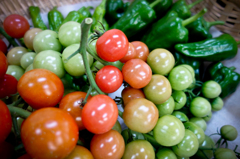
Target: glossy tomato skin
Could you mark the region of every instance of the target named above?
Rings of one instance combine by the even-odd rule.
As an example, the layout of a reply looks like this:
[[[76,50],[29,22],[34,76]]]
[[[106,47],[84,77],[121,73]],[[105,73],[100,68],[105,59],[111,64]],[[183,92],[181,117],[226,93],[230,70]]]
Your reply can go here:
[[[82,120],[83,124],[87,130],[95,134],[99,134],[104,133],[108,131],[113,127],[117,120],[118,116],[118,108],[114,100],[109,97],[110,96],[99,94],[101,95],[96,95],[91,98],[84,106],[82,112]]]
[[[7,137],[11,131],[12,125],[12,121],[10,112],[6,104],[1,100],[0,101],[0,123],[1,127],[0,136],[0,143],[4,142],[4,141]]]
[[[35,109],[39,109],[45,107],[52,107],[56,105],[61,99],[63,95],[64,91],[64,87],[62,82],[60,78],[56,75],[50,71],[45,69],[34,69],[27,72],[22,76],[18,82],[18,84],[17,88],[20,95],[30,106]]]
[[[134,41],[130,43],[134,46],[134,47],[136,51],[136,55],[135,58],[142,59],[143,61],[147,61],[148,56],[149,54],[149,50],[148,46],[144,43],[140,41]]]
[[[107,31],[99,38],[98,39],[96,43],[96,50],[99,57],[106,61],[112,62],[117,61],[124,57],[127,54],[128,50],[129,43],[127,38],[125,34],[120,30],[116,29],[112,29]]]
[[[0,40],[0,51],[1,51],[5,54],[7,54],[7,46],[5,42],[1,39]]]
[[[142,60],[140,59],[131,59],[124,64],[122,68],[123,78],[131,87],[138,89],[145,87],[150,81],[152,76],[152,71],[148,64]]]
[[[121,86],[123,81],[123,77],[122,73],[117,67],[109,65],[108,65],[106,66],[105,66],[98,71],[95,78],[96,83],[101,90],[105,93],[112,93],[118,90]]]
[[[64,111],[58,108],[48,107],[50,108],[44,108],[34,111],[25,121],[22,126],[21,131],[21,137],[24,147],[29,155],[33,158],[40,159],[56,158],[57,159],[63,158],[70,154],[75,147],[78,139],[78,127],[71,115]]]
[[[82,146],[77,145],[74,149],[65,159],[94,159],[92,153],[86,148]]]
[[[115,130],[111,130],[107,132],[102,134],[98,134],[94,135],[91,141],[90,145],[90,149],[95,159],[121,159],[121,158],[123,155],[125,149],[125,145],[124,140],[121,134]]]
[[[63,97],[59,104],[59,108],[63,110],[68,112],[75,120],[78,126],[78,129],[81,130],[85,129],[85,128],[82,122],[82,112],[81,103],[83,102],[85,98],[87,93],[78,91],[70,93]],[[87,100],[88,102],[90,98],[91,98],[91,96],[90,94]]]
[[[17,86],[18,82],[16,78],[11,75],[7,74],[5,74],[3,78],[3,79],[0,80],[0,98],[3,98],[11,96],[12,94],[16,94],[17,92]]]
[[[132,99],[141,98],[145,98],[145,96],[142,90],[140,89],[136,89],[129,86],[127,87],[125,87],[122,91],[121,95],[122,95],[123,102],[124,106],[123,104],[124,108]]]
[[[136,56],[136,52],[135,48],[132,43],[129,43],[128,51],[126,55],[122,58],[121,57],[120,62],[125,63],[129,60],[132,59],[134,59]]]
[[[16,14],[13,14],[9,15],[9,16],[5,18],[4,23],[3,22],[4,29],[8,35],[14,38],[22,38],[26,32],[27,31],[29,30],[30,26],[27,20],[27,19],[20,15]]]
[[[3,52],[1,50],[0,53],[0,81],[2,79],[6,72],[8,67],[8,63],[7,58]]]

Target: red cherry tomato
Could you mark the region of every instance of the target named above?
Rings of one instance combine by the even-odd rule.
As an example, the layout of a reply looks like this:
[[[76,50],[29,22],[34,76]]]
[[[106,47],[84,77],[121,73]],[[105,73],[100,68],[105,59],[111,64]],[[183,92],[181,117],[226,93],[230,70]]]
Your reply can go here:
[[[114,66],[108,65],[106,66],[105,66],[98,71],[95,78],[96,83],[101,90],[106,93],[110,93],[114,92],[118,89],[119,89],[122,84],[123,80],[123,76],[121,71],[116,67]]]
[[[0,53],[0,79],[2,79],[6,72],[8,67],[8,63],[7,58],[3,52],[1,50]]]
[[[149,54],[149,50],[148,46],[144,43],[140,41],[134,41],[132,42],[131,42],[135,48],[136,52],[136,57],[134,58],[138,58],[144,60],[142,61],[146,61]]]
[[[16,14],[12,14],[12,15],[7,16],[4,21],[3,23],[4,29],[8,35],[14,38],[22,38],[27,31],[29,30],[30,26],[27,20],[27,19],[20,15]]]
[[[0,51],[1,51],[5,54],[7,54],[7,46],[3,40],[1,38],[0,40]]]
[[[0,123],[1,127],[0,136],[0,143],[4,142],[4,141],[7,137],[11,131],[12,125],[12,121],[10,112],[7,106],[4,102],[0,100]]]
[[[29,154],[25,154],[21,156],[16,159],[32,159]]]
[[[138,89],[145,87],[150,81],[152,76],[152,71],[150,67],[147,63],[140,59],[131,59],[124,64],[122,68],[123,78],[131,87]]]
[[[75,120],[78,126],[78,129],[81,130],[85,129],[82,122],[82,108],[80,106],[83,101],[85,98],[87,94],[88,93],[78,91],[70,93],[63,97],[61,101],[60,100],[59,108],[63,110],[68,112]],[[91,96],[90,94],[87,100],[88,102],[90,98],[91,98]]]
[[[52,107],[56,105],[61,99],[63,95],[64,91],[64,87],[62,82],[60,78],[55,74],[48,70],[44,69],[34,69],[22,74],[24,75],[20,78],[18,82],[17,89],[20,95],[31,107],[35,109],[39,109],[45,107]]]
[[[33,158],[40,158],[47,159],[58,158],[56,159],[64,158],[70,154],[75,147],[77,143],[78,139],[78,127],[74,119],[66,112],[58,108],[52,107],[47,108],[43,108],[35,111],[25,120],[21,129],[21,138],[25,149],[29,155]]]
[[[129,46],[127,54],[121,59],[120,58],[120,62],[125,63],[129,60],[132,59],[134,59],[136,56],[137,55],[136,52],[135,48],[132,43],[129,43]]]
[[[117,61],[124,57],[127,53],[128,51],[128,47],[129,43],[127,38],[125,34],[120,30],[116,29],[112,29],[107,31],[100,37],[99,37],[96,43],[96,50],[99,57],[106,61],[112,62]]]
[[[122,97],[124,105],[124,108],[132,99],[141,98],[145,98],[144,92],[140,89],[136,89],[131,87],[125,87],[122,91]]]
[[[15,150],[14,152],[14,146],[10,143],[5,141],[1,143],[0,144],[0,151],[1,159],[10,159],[14,158],[14,154]]]
[[[3,78],[3,79],[0,80],[0,98],[3,98],[11,96],[12,94],[16,94],[17,92],[17,86],[18,82],[16,78],[14,76],[7,74],[5,74]]]
[[[100,95],[93,96],[84,106],[82,112],[82,120],[84,125],[87,130],[95,134],[100,134],[104,133],[108,131],[113,127],[117,120],[118,116],[118,108],[114,100],[109,97],[110,96],[100,94]]]

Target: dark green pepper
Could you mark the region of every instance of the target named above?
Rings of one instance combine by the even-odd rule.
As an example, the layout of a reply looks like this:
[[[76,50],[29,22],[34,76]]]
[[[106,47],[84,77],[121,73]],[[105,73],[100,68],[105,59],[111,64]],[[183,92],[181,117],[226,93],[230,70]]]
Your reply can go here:
[[[57,10],[57,7],[54,7],[48,14],[49,28],[54,31],[58,31],[59,27],[62,25],[64,18],[61,12]]]
[[[158,18],[160,18],[164,16],[172,5],[173,1],[171,0],[162,0],[162,1],[158,3],[158,4],[153,7],[153,8],[155,11]],[[150,3],[151,3],[155,0],[146,0]]]
[[[204,21],[206,20],[202,17],[199,18],[195,21],[186,26],[187,30],[188,28],[189,34],[189,42],[196,42],[204,40],[211,38],[212,38],[212,35],[209,30],[211,29],[209,28],[215,25],[222,25],[226,22],[222,21],[216,21],[210,22]]]
[[[47,29],[47,27],[43,21],[41,15],[40,16],[40,11],[39,7],[35,6],[30,6],[29,9],[30,14],[33,24],[33,25],[35,28],[39,28],[43,30]]]
[[[228,34],[223,34],[219,36],[218,37],[205,40],[198,42],[182,44],[176,44],[175,47],[176,51],[180,53],[190,57],[194,57],[200,60],[209,61],[221,61],[223,60],[232,58],[236,56],[238,49],[238,44],[232,36]]]
[[[169,11],[173,11],[177,12],[179,17],[183,19],[187,19],[187,18],[191,17],[191,11],[190,11],[193,6],[194,8],[194,6],[204,0],[198,0],[194,2],[193,3],[188,5],[185,0],[179,0],[173,4],[169,10]]]
[[[216,62],[218,63],[214,63],[210,64],[205,75],[206,78],[204,79],[209,80],[213,80],[219,83],[222,89],[222,91],[220,95],[221,98],[224,98],[233,93],[236,91],[237,87],[240,82],[240,74],[239,74],[233,70],[235,70],[235,67],[228,67],[224,66],[221,62]]]
[[[77,11],[72,11],[70,12],[69,12],[65,19],[64,19],[62,24],[66,23],[67,22],[72,21],[79,22],[80,16],[81,16],[79,12]]]
[[[92,25],[91,26],[91,32],[94,32],[95,29],[99,29],[97,28],[101,26],[100,22],[101,23],[103,23],[103,19],[105,15],[106,9],[105,10],[106,5],[105,7],[106,3],[106,0],[102,0],[102,1],[95,9],[92,17],[93,21]]]
[[[80,23],[86,18],[92,17],[92,15],[90,11],[90,10],[94,8],[91,6],[86,7],[84,6],[82,7],[77,11],[80,13],[80,17],[78,22]]]
[[[152,49],[160,48],[171,49],[172,46],[173,48],[175,44],[182,43],[186,43],[188,40],[188,31],[184,26],[194,21],[201,16],[208,10],[204,9],[202,11],[192,17],[189,18],[185,20],[182,20],[175,11],[168,12],[165,16],[152,25],[152,27],[145,34],[141,40],[143,42],[148,46],[149,50],[154,50]]]

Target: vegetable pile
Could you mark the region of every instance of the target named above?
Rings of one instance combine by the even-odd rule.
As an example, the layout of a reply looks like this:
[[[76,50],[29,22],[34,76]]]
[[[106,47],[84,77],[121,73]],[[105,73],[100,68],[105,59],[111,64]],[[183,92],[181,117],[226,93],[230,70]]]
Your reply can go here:
[[[209,31],[210,27],[214,25],[224,25],[223,21],[206,22],[202,16],[207,12],[206,8],[193,16],[190,9],[203,0],[198,0],[189,5],[183,0],[174,3],[170,0],[135,0],[130,3],[119,0],[103,0],[96,8],[83,6],[79,10],[69,12],[65,18],[55,6],[48,14],[48,26],[43,22],[39,6],[29,6],[29,12],[33,26],[21,15],[14,14],[7,16],[0,31],[9,43],[9,47],[0,39],[0,123],[1,127],[0,136],[0,154],[5,158],[29,158],[44,159],[57,158],[120,159],[141,158],[156,159],[169,158],[173,159],[182,158],[220,159],[240,157],[237,147],[233,150],[228,148],[228,143],[236,139],[238,135],[236,128],[231,125],[223,125],[214,135],[219,135],[219,140],[215,143],[210,135],[205,134],[207,123],[211,118],[213,111],[220,111],[224,105],[224,99],[234,93],[240,81],[240,74],[235,71],[235,67],[226,67],[221,61],[234,58],[237,54],[239,42],[230,35],[226,33],[214,38]],[[121,95],[113,99],[107,95],[121,89]],[[127,128],[123,130],[118,118],[122,118]],[[211,63],[206,68],[205,62]]]

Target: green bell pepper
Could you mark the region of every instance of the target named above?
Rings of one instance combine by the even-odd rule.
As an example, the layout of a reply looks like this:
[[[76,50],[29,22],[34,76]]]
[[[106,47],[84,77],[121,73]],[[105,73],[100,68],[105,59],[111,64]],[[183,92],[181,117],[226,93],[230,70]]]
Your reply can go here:
[[[220,95],[221,98],[224,98],[233,93],[236,91],[237,87],[240,82],[240,74],[239,74],[233,70],[235,70],[235,67],[228,67],[224,66],[221,62],[216,62],[218,63],[214,63],[210,64],[205,75],[206,78],[204,79],[209,80],[213,80],[219,83],[222,89],[222,91]]]
[[[30,6],[29,9],[30,14],[33,24],[33,25],[35,28],[39,28],[43,30],[47,29],[47,27],[43,21],[41,15],[40,16],[40,11],[39,7],[35,6]]]
[[[182,20],[175,11],[168,12],[165,16],[152,25],[152,27],[145,34],[141,40],[143,42],[148,46],[149,50],[154,50],[152,49],[160,48],[171,49],[172,46],[173,48],[175,44],[182,43],[186,43],[188,40],[188,30],[184,27],[188,24],[194,21],[201,16],[206,13],[207,9],[204,9],[197,14],[185,20]]]
[[[90,10],[94,8],[91,6],[86,7],[84,6],[82,7],[77,11],[80,13],[80,17],[78,22],[80,23],[86,18],[92,17],[92,15],[90,11]]]
[[[232,58],[236,56],[238,50],[238,46],[237,46],[239,42],[236,42],[234,38],[231,35],[227,34],[223,34],[215,38],[208,39],[198,42],[182,44],[176,44],[175,47],[176,51],[180,53],[190,57],[194,57],[200,60],[209,61],[221,61],[223,60]]]
[[[212,34],[209,31],[210,27],[214,26],[215,25],[222,25],[226,23],[223,21],[216,21],[210,22],[204,21],[206,20],[202,17],[199,18],[195,21],[186,26],[187,30],[188,28],[189,34],[189,42],[196,42],[204,40],[211,38],[212,38]]]
[[[198,0],[194,2],[193,3],[188,5],[185,0],[179,0],[173,4],[169,10],[169,11],[173,11],[177,12],[179,17],[183,19],[187,19],[187,18],[191,17],[191,11],[190,11],[193,6],[194,8],[194,6],[204,0]]]
[[[58,31],[59,27],[62,25],[64,18],[62,14],[62,13],[57,10],[57,7],[54,7],[48,14],[49,28],[54,31]]]

